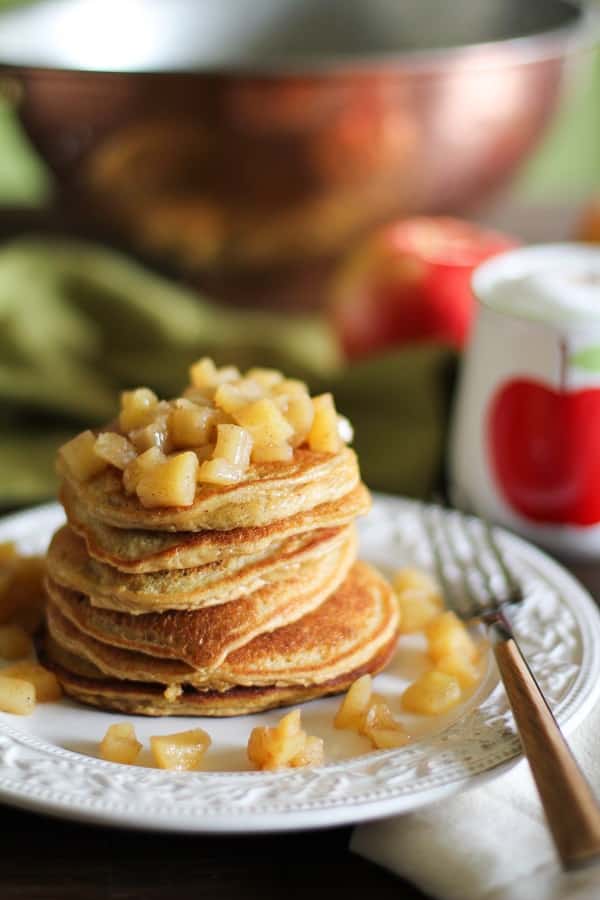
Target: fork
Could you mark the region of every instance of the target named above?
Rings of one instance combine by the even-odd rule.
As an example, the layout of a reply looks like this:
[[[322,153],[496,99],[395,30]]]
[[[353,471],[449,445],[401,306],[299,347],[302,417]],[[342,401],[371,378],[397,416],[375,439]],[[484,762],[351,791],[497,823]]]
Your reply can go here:
[[[529,763],[555,845],[564,869],[571,869],[600,860],[600,807],[589,785],[571,752],[539,685],[516,642],[508,613],[511,607],[522,602],[524,595],[520,583],[507,564],[489,524],[455,511],[449,512],[439,507],[421,507],[422,521],[431,546],[438,578],[449,605],[462,620],[479,620],[487,627],[498,668],[515,719],[523,749]],[[487,552],[487,567],[481,552]]]

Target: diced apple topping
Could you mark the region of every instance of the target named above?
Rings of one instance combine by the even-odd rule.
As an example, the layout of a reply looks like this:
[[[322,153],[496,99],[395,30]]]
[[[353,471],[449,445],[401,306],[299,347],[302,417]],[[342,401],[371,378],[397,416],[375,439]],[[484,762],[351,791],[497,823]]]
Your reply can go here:
[[[444,605],[443,597],[434,579],[426,573],[414,568],[408,567],[399,570],[394,576],[393,585],[398,601],[400,613],[400,633],[410,633],[422,630],[427,625],[443,611]]]
[[[478,649],[473,639],[464,625],[453,611],[446,611],[432,620],[427,626],[426,631],[430,656],[432,660],[437,661],[449,655],[458,655],[475,662],[478,656]]]
[[[127,494],[137,493],[141,503],[149,507],[191,505],[191,462],[170,463],[181,456],[181,451],[192,451],[197,461],[196,484],[230,485],[242,481],[251,466],[286,464],[293,460],[296,448],[308,447],[316,452],[337,453],[352,437],[351,425],[336,412],[332,396],[328,393],[312,399],[303,381],[285,378],[277,369],[251,368],[243,377],[235,366],[217,367],[211,359],[203,358],[190,367],[190,384],[179,398],[161,402],[151,389],[140,388],[122,393],[118,425],[95,436],[90,430],[64,445],[60,453],[72,477],[82,481],[90,479],[108,465],[121,469],[124,489]]]
[[[426,715],[436,715],[446,712],[461,702],[462,696],[461,687],[456,677],[440,671],[432,670],[422,675],[405,690],[402,696],[402,705],[407,711]]]
[[[173,434],[169,430],[169,415],[165,411],[156,416],[151,422],[143,427],[135,429],[129,432],[129,437],[137,452],[141,453],[152,448],[157,448],[167,454],[174,446],[179,446],[175,443]]]
[[[308,736],[301,726],[299,710],[295,710],[282,718],[276,727],[257,727],[252,730],[248,743],[248,758],[256,768],[264,770],[273,770],[286,767],[295,767],[323,762],[323,741],[313,736]]]
[[[310,449],[317,452],[332,453],[338,453],[342,444],[338,428],[337,415],[332,395],[327,393],[313,398],[314,416],[311,429],[308,435],[308,442]]]
[[[463,691],[469,691],[480,681],[482,668],[480,660],[473,660],[459,653],[452,653],[438,658],[435,664],[435,669],[439,671],[455,677],[459,683]]]
[[[30,683],[34,686],[36,701],[41,703],[57,701],[62,695],[62,689],[55,674],[34,661],[24,660],[1,670],[0,674],[5,677],[20,679]]]
[[[218,458],[214,458],[201,463],[197,472],[197,479],[198,483],[203,483],[221,485],[237,484],[243,477],[243,473],[240,467],[233,465],[225,460]]]
[[[94,447],[95,453],[102,459],[108,463],[122,470],[124,470],[136,457],[136,450],[132,443],[125,437],[116,433],[110,432],[102,432],[97,436]]]
[[[217,426],[217,439],[213,455],[217,459],[222,459],[244,472],[249,464],[253,441],[250,432],[244,428],[234,425],[223,424]]]
[[[250,762],[258,769],[265,770],[321,764],[324,759],[323,741],[319,738],[307,735],[301,727],[300,710],[296,709],[284,716],[275,727],[257,727],[252,730],[248,743],[247,752]]]
[[[125,468],[123,475],[123,482],[125,489],[128,494],[132,494],[136,492],[137,486],[141,478],[159,465],[165,462],[167,458],[158,447],[151,447],[140,455]]]
[[[207,444],[211,439],[213,430],[219,419],[218,411],[211,407],[190,404],[190,406],[176,408],[172,411],[169,423],[173,445],[177,448],[184,449],[194,449]]]
[[[387,749],[404,746],[411,740],[401,723],[396,720],[388,706],[380,697],[372,694],[372,678],[368,675],[363,675],[353,683],[344,698],[333,722],[336,728],[354,731],[369,738],[376,749]]]
[[[247,371],[246,375],[247,379],[255,382],[267,390],[269,390],[282,383],[284,379],[283,373],[273,368],[253,367]]]
[[[130,765],[134,764],[142,748],[142,744],[136,738],[134,727],[129,722],[110,725],[100,745],[100,757],[105,760],[122,764]]]
[[[237,423],[249,431],[255,445],[270,444],[284,444],[292,435],[294,431],[271,398],[262,398],[248,404],[233,414]]]
[[[366,674],[354,681],[344,697],[334,720],[335,728],[360,731],[362,724],[370,703],[372,690],[372,680],[370,675]]]
[[[199,464],[197,457],[191,450],[168,457],[164,462],[159,463],[141,476],[136,486],[136,493],[143,506],[147,508],[177,506],[184,507],[192,505],[195,497],[196,479]]]
[[[20,715],[29,715],[34,711],[36,697],[34,685],[30,682],[22,679],[8,677],[0,672],[0,711]]]
[[[122,431],[126,432],[146,426],[153,420],[158,403],[158,399],[155,393],[149,389],[141,387],[131,391],[124,391],[121,396],[121,411],[119,417],[119,424]]]
[[[252,462],[257,463],[290,462],[293,458],[293,449],[291,445],[287,444],[264,444],[253,447],[252,454]]]
[[[63,445],[59,452],[68,469],[78,481],[87,481],[107,467],[108,462],[96,453],[96,437],[91,430],[86,430]]]
[[[155,763],[159,768],[180,771],[190,771],[200,769],[206,751],[212,742],[209,735],[200,728],[190,730],[168,735],[154,736],[150,737],[150,747]]]

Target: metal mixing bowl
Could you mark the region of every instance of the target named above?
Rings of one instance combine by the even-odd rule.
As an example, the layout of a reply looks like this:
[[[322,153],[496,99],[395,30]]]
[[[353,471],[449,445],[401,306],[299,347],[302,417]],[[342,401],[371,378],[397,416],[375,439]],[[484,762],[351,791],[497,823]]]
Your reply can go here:
[[[410,213],[465,212],[504,182],[537,142],[556,104],[564,63],[575,32],[582,29],[582,12],[561,0],[200,0],[52,0],[0,14],[0,58],[5,82],[20,98],[19,113],[25,129],[57,177],[63,208],[82,210],[151,258],[168,262],[217,296],[236,301],[307,305],[318,301],[332,261],[359,235],[378,222]]]

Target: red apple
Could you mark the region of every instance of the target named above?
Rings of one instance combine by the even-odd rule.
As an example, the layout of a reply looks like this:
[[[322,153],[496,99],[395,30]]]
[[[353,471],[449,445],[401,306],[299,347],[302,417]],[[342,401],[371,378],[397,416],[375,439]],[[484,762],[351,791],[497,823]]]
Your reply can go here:
[[[379,229],[345,260],[334,277],[330,309],[334,324],[348,358],[364,356],[395,345],[424,340],[438,340],[460,348],[468,337],[475,306],[470,284],[473,270],[483,260],[518,245],[513,238],[458,219],[442,217],[408,219]]]
[[[493,474],[504,498],[513,509],[527,519],[539,523],[590,525],[600,522],[600,388],[589,388],[573,391],[557,390],[536,381],[523,378],[506,382],[493,398],[488,418],[488,444]]]

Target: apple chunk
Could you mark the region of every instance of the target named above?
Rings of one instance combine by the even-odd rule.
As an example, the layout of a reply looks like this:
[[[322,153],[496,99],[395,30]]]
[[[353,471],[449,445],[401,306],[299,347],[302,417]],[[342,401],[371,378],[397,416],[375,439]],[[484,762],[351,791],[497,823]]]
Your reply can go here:
[[[191,450],[172,456],[152,468],[139,479],[136,488],[136,492],[143,506],[147,508],[178,506],[185,507],[190,506],[194,503],[198,465],[198,458]]]

